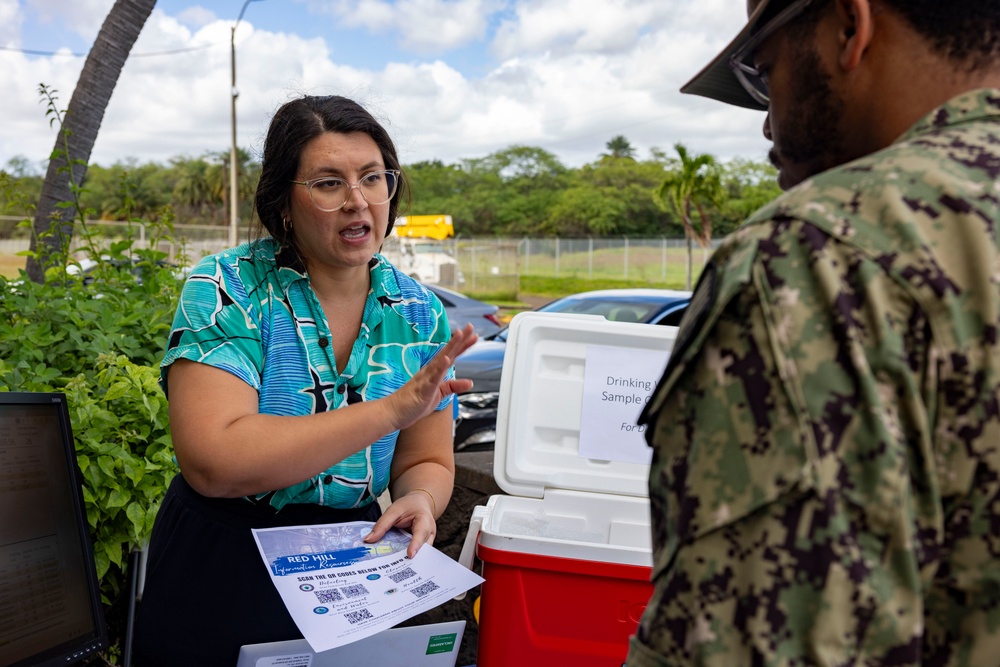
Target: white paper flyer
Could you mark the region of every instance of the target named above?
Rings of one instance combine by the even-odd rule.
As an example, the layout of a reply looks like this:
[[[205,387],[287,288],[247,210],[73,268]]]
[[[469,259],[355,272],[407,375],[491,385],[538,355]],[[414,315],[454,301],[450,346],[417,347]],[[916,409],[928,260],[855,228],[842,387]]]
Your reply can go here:
[[[390,529],[381,541],[367,545],[363,540],[374,524],[370,522],[352,522],[340,524],[318,525],[252,530],[259,549],[273,581],[293,619],[313,650],[318,653],[368,637],[441,604],[483,582],[482,578],[429,545],[423,545],[413,559],[405,557],[410,535],[398,529]]]

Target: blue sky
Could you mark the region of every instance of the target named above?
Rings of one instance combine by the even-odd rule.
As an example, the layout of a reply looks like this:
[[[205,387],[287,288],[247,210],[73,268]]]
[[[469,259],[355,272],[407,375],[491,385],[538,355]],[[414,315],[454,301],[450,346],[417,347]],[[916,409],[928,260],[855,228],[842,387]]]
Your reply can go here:
[[[570,167],[597,160],[612,136],[624,135],[643,159],[655,148],[669,153],[678,140],[697,152],[762,159],[768,147],[760,132],[763,115],[680,94],[677,90],[738,31],[745,19],[742,0],[259,0],[249,3],[237,32],[238,144],[258,153],[269,116],[284,101],[298,94],[344,94],[360,101],[385,123],[396,140],[404,163],[433,159],[450,163],[481,157],[513,145],[539,146]],[[137,41],[110,103],[91,160],[102,165],[125,160],[165,162],[172,158],[227,150],[229,143],[229,39],[243,0],[208,2],[160,0]],[[41,166],[55,141],[37,94],[39,82],[55,87],[67,105],[84,59],[69,54],[87,52],[114,0],[0,0],[0,85],[6,94],[0,104],[0,167],[17,155]],[[30,56],[25,50],[61,53]]]

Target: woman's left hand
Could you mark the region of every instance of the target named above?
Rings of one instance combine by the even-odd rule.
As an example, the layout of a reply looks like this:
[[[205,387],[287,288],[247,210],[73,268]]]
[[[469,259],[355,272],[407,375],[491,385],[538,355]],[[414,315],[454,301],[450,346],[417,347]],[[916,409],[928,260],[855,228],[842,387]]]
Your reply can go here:
[[[433,545],[436,532],[436,525],[432,500],[423,490],[413,490],[392,503],[385,511],[365,538],[365,542],[374,543],[381,539],[390,528],[395,527],[407,529],[413,537],[407,549],[407,557],[412,559],[423,544]]]

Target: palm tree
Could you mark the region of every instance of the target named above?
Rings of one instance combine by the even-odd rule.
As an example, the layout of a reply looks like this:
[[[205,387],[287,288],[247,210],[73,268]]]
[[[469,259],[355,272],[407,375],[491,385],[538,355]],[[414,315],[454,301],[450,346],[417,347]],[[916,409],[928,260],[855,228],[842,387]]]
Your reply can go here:
[[[674,160],[675,168],[669,172],[656,193],[656,198],[661,202],[673,208],[680,217],[684,227],[687,244],[686,284],[689,291],[692,287],[692,240],[696,240],[702,248],[707,248],[711,242],[711,220],[706,211],[706,206],[717,206],[723,195],[720,166],[711,154],[689,154],[683,143],[677,143],[673,146],[678,155],[678,159]],[[697,211],[700,224],[697,228],[692,219],[692,208]]]
[[[237,187],[242,215],[249,216],[252,212],[253,199],[259,177],[260,165],[254,161],[249,153],[241,148],[237,148]],[[222,214],[229,210],[230,187],[229,182],[231,171],[229,166],[231,157],[230,151],[210,154],[214,159],[208,167],[205,173],[206,182],[214,200],[222,202]],[[222,219],[223,225],[227,221]]]
[[[72,237],[74,210],[70,208],[60,208],[58,204],[74,200],[71,184],[80,185],[83,181],[89,160],[106,108],[130,51],[155,4],[155,0],[116,0],[104,22],[87,57],[67,109],[62,118],[61,126],[49,164],[34,218],[31,249],[36,251],[39,238],[46,248],[39,255],[46,257],[61,249]],[[30,280],[44,282],[44,262],[33,255],[28,257],[26,270]],[[57,224],[59,234],[50,233],[52,226]]]
[[[625,136],[621,135],[617,135],[607,142],[606,147],[609,152],[602,155],[606,157],[619,158],[630,158],[634,160],[635,150]]]
[[[184,207],[190,211],[192,215],[199,218],[215,204],[214,196],[207,179],[207,174],[210,168],[209,164],[203,159],[187,159],[175,162],[175,166],[178,176],[172,194],[175,206]]]

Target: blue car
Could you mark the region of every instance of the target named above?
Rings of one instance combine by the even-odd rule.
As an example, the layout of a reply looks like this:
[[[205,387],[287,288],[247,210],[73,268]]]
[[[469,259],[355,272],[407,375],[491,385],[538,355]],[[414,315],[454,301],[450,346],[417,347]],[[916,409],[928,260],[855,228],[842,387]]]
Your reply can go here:
[[[496,425],[501,373],[508,330],[504,328],[495,334],[482,339],[456,360],[456,377],[473,379],[474,386],[471,392],[459,395],[455,439],[455,451],[492,450],[496,436]],[[657,289],[636,288],[593,291],[571,295],[554,301],[538,309],[538,311],[598,315],[612,321],[645,323],[659,325],[678,326],[691,298],[691,292]]]

